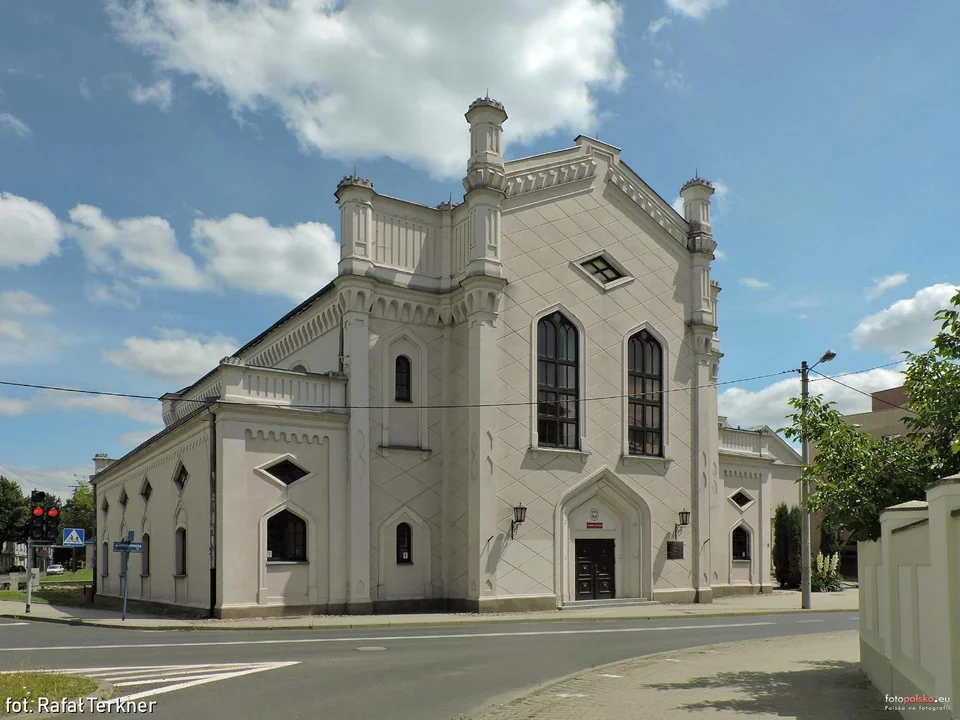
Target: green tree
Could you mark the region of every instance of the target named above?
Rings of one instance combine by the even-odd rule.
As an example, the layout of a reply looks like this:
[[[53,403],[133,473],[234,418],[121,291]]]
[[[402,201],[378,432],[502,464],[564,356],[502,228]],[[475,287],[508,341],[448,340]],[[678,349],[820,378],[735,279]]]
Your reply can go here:
[[[79,482],[75,487],[72,496],[63,504],[61,527],[78,528],[84,529],[88,536],[92,537],[94,518],[94,502],[92,489],[89,483],[83,481],[78,478]]]
[[[0,541],[16,540],[21,537],[23,527],[28,517],[29,511],[29,498],[25,496],[19,484],[5,477],[0,474]]]
[[[774,520],[774,537],[773,560],[776,579],[781,588],[796,588],[800,586],[801,576],[801,513],[798,507],[788,508],[784,502],[776,508]]]
[[[802,399],[794,398],[789,402],[796,412],[790,416],[792,423],[782,431],[787,438],[796,441],[806,440],[817,447],[816,460],[803,471],[814,489],[804,502],[810,510],[823,512],[827,524],[852,531],[852,540],[874,540],[880,537],[879,515],[887,507],[909,501],[925,499],[925,488],[932,482],[960,471],[960,292],[951,299],[952,307],[935,313],[941,327],[929,351],[919,354],[906,352],[905,388],[909,399],[904,409],[903,421],[909,431],[905,437],[876,439],[846,423],[841,415],[819,395],[807,399],[805,415]]]

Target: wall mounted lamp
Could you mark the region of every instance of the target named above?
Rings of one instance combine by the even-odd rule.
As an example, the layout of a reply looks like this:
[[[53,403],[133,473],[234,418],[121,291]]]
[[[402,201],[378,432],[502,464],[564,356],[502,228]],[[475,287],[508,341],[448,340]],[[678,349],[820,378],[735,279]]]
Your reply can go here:
[[[679,536],[682,528],[689,525],[690,517],[690,511],[685,509],[679,512],[679,522],[675,526],[675,530],[674,535],[676,540]]]
[[[512,540],[515,536],[516,528],[524,522],[526,517],[527,508],[521,505],[513,507],[514,516],[511,525],[510,536]]]

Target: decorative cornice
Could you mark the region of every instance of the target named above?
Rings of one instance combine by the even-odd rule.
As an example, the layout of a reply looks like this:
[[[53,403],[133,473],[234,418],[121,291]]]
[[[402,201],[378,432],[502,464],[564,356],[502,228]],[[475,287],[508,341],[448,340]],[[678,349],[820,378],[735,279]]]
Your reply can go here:
[[[579,157],[573,160],[554,167],[550,167],[533,171],[521,171],[507,176],[505,195],[511,197],[546,189],[594,177],[599,163],[592,157],[586,159]]]
[[[349,187],[356,187],[372,191],[374,190],[374,185],[371,180],[355,175],[350,175],[342,178],[337,187],[335,192],[335,196],[339,201],[339,198],[341,191]]]
[[[725,477],[731,477],[747,479],[762,479],[763,473],[758,471],[726,468],[723,468],[723,473]]]
[[[715,186],[709,181],[696,175],[695,177],[687,181],[681,188],[681,193],[685,190],[692,187],[701,186],[709,189],[713,191]]]
[[[687,228],[677,219],[673,217],[669,208],[665,207],[665,203],[644,188],[634,182],[615,166],[610,166],[607,175],[607,180],[619,189],[679,242],[685,245],[687,244]]]
[[[687,248],[692,253],[698,253],[713,254],[717,247],[717,244],[713,238],[712,233],[707,229],[698,221],[689,222],[689,232],[687,238]]]
[[[245,435],[247,439],[253,439],[314,444],[323,444],[329,440],[329,436],[315,433],[292,431],[256,430],[256,431],[246,428]]]
[[[150,472],[169,462],[174,459],[179,459],[188,452],[206,443],[208,439],[208,431],[205,426],[196,431],[195,435],[151,459],[147,459],[137,464],[132,465],[126,470],[106,482],[101,490],[98,486],[98,494],[107,491],[115,486],[125,484],[131,477],[141,478],[148,477]]]
[[[249,358],[246,364],[264,367],[273,367],[284,359],[297,351],[310,342],[338,325],[341,314],[341,309],[338,297],[331,297],[329,302],[323,307],[313,312],[303,321],[279,334],[276,340],[266,346],[256,354]]]
[[[503,104],[493,98],[487,97],[478,98],[472,102],[468,109],[467,114],[474,109],[482,107],[487,107],[495,109],[505,113],[505,108]]]
[[[489,189],[494,191],[503,192],[506,185],[506,177],[502,166],[498,166],[491,164],[478,164],[469,168],[467,175],[462,182],[465,191],[469,193],[474,190],[481,189]]]

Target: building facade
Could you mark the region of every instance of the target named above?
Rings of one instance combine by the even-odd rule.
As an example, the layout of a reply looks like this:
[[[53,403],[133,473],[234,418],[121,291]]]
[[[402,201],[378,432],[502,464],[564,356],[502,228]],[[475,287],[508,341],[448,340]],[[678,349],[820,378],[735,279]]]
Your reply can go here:
[[[98,510],[98,593],[118,595],[122,584],[111,542],[133,532],[145,551],[131,561],[130,597],[229,616],[437,609],[492,611],[547,609],[583,601],[642,600],[709,603],[716,594],[759,591],[769,586],[769,511],[775,486],[797,491],[771,437],[741,442],[734,428],[723,431],[742,445],[721,456],[715,383],[720,359],[710,206],[711,183],[696,177],[681,188],[685,212],[681,216],[622,161],[619,148],[580,135],[568,149],[508,162],[503,157],[504,106],[485,97],[466,112],[470,143],[463,200],[430,207],[378,194],[368,179],[346,176],[335,191],[341,214],[341,258],[336,279],[191,386],[163,398],[166,429],[118,461],[100,456],[94,477]]]

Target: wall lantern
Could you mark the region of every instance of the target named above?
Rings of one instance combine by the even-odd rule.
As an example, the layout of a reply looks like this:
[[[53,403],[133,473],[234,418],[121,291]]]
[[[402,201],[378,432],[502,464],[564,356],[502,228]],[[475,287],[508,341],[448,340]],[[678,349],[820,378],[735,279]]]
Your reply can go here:
[[[679,523],[675,525],[675,538],[678,538],[682,527],[685,527],[689,525],[690,517],[690,511],[684,509],[678,513],[679,517]]]
[[[515,529],[524,522],[526,517],[527,508],[521,505],[518,505],[513,508],[514,517],[511,523],[511,528],[510,535],[512,540],[515,536]]]

